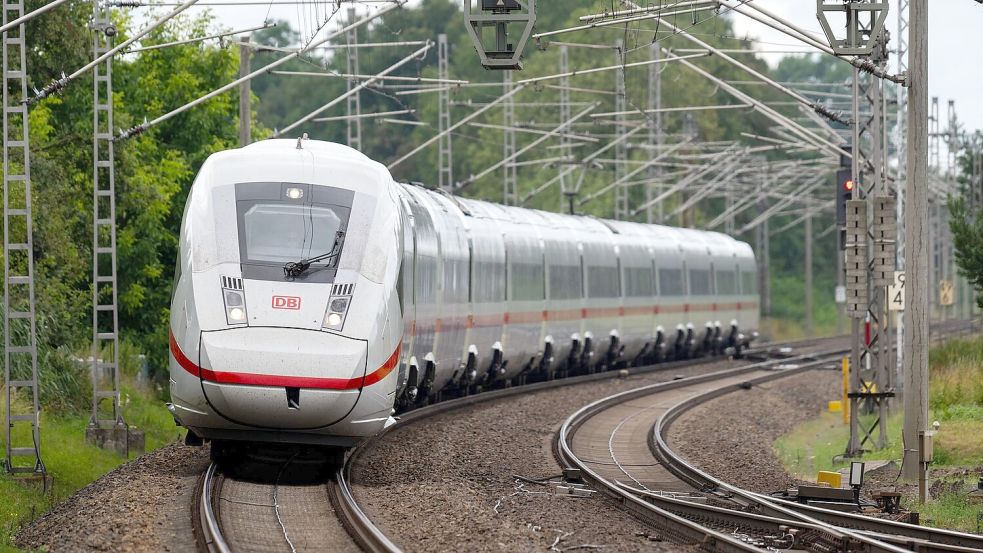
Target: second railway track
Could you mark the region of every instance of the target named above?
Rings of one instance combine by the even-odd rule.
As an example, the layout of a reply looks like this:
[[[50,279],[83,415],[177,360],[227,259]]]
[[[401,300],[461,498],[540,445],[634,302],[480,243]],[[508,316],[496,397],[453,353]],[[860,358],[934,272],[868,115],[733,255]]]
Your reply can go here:
[[[695,543],[714,551],[748,551],[795,547],[821,551],[859,550],[888,552],[910,550],[931,552],[976,551],[983,549],[982,537],[781,502],[731,486],[694,467],[674,453],[664,439],[670,424],[686,411],[709,400],[735,390],[820,367],[825,361],[800,358],[729,370],[625,392],[596,401],[573,414],[562,426],[556,441],[556,454],[564,464],[582,469],[589,483],[617,498],[632,514],[684,542]],[[784,362],[786,368],[774,370]]]

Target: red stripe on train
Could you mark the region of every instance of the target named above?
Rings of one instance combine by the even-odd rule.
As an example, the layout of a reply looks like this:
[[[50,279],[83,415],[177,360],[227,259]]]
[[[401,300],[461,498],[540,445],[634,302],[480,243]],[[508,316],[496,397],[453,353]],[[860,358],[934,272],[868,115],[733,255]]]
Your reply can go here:
[[[180,366],[189,373],[208,381],[225,384],[238,384],[260,386],[314,388],[319,389],[342,390],[354,390],[377,383],[383,379],[394,370],[398,363],[401,344],[397,345],[396,349],[383,365],[373,372],[365,376],[348,379],[340,378],[308,377],[215,371],[200,367],[188,358],[181,350],[171,330],[169,328],[169,340],[170,352]]]

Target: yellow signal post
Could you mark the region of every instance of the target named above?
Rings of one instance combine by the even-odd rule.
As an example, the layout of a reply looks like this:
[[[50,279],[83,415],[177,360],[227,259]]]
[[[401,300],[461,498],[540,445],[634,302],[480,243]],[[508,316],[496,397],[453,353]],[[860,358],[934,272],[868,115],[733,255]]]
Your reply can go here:
[[[850,405],[848,396],[849,386],[849,378],[850,372],[849,361],[849,357],[842,357],[842,412],[844,424],[849,424],[849,417]]]

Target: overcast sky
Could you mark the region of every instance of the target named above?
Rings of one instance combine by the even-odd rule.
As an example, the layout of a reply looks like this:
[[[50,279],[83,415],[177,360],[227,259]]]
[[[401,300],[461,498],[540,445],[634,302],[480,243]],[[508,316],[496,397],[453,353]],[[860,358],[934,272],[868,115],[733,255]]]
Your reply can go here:
[[[930,95],[940,97],[941,114],[944,119],[948,99],[955,100],[956,110],[966,130],[983,129],[983,58],[980,47],[983,42],[983,5],[973,0],[931,0],[930,5],[929,39],[930,57]],[[214,6],[217,2],[234,0],[201,0],[211,6],[191,8],[196,11],[209,8],[217,17],[221,26],[231,29],[241,29],[261,25],[266,18],[288,20],[295,28],[314,29],[316,19],[323,19],[325,13],[309,6],[303,7],[293,4],[268,3],[251,6]],[[755,4],[760,5],[819,35],[822,31],[816,18],[814,0],[753,0]],[[794,46],[795,50],[802,49],[793,39],[740,15],[734,16],[736,34],[760,38],[757,48],[776,50]],[[897,36],[897,0],[890,0],[891,12],[888,18],[888,27],[893,36]],[[539,10],[560,4],[563,0],[540,0]],[[775,62],[780,55],[768,54],[769,61]],[[381,4],[377,1],[366,4],[377,8]],[[321,1],[321,6],[334,3]],[[897,62],[892,55],[891,66]],[[238,0],[246,2],[258,0]]]

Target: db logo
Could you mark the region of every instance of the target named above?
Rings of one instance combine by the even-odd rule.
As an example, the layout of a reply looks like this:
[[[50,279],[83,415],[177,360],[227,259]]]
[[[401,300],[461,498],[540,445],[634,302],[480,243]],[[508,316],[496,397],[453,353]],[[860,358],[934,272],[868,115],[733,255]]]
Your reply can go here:
[[[301,298],[293,296],[272,296],[272,309],[300,310]]]

